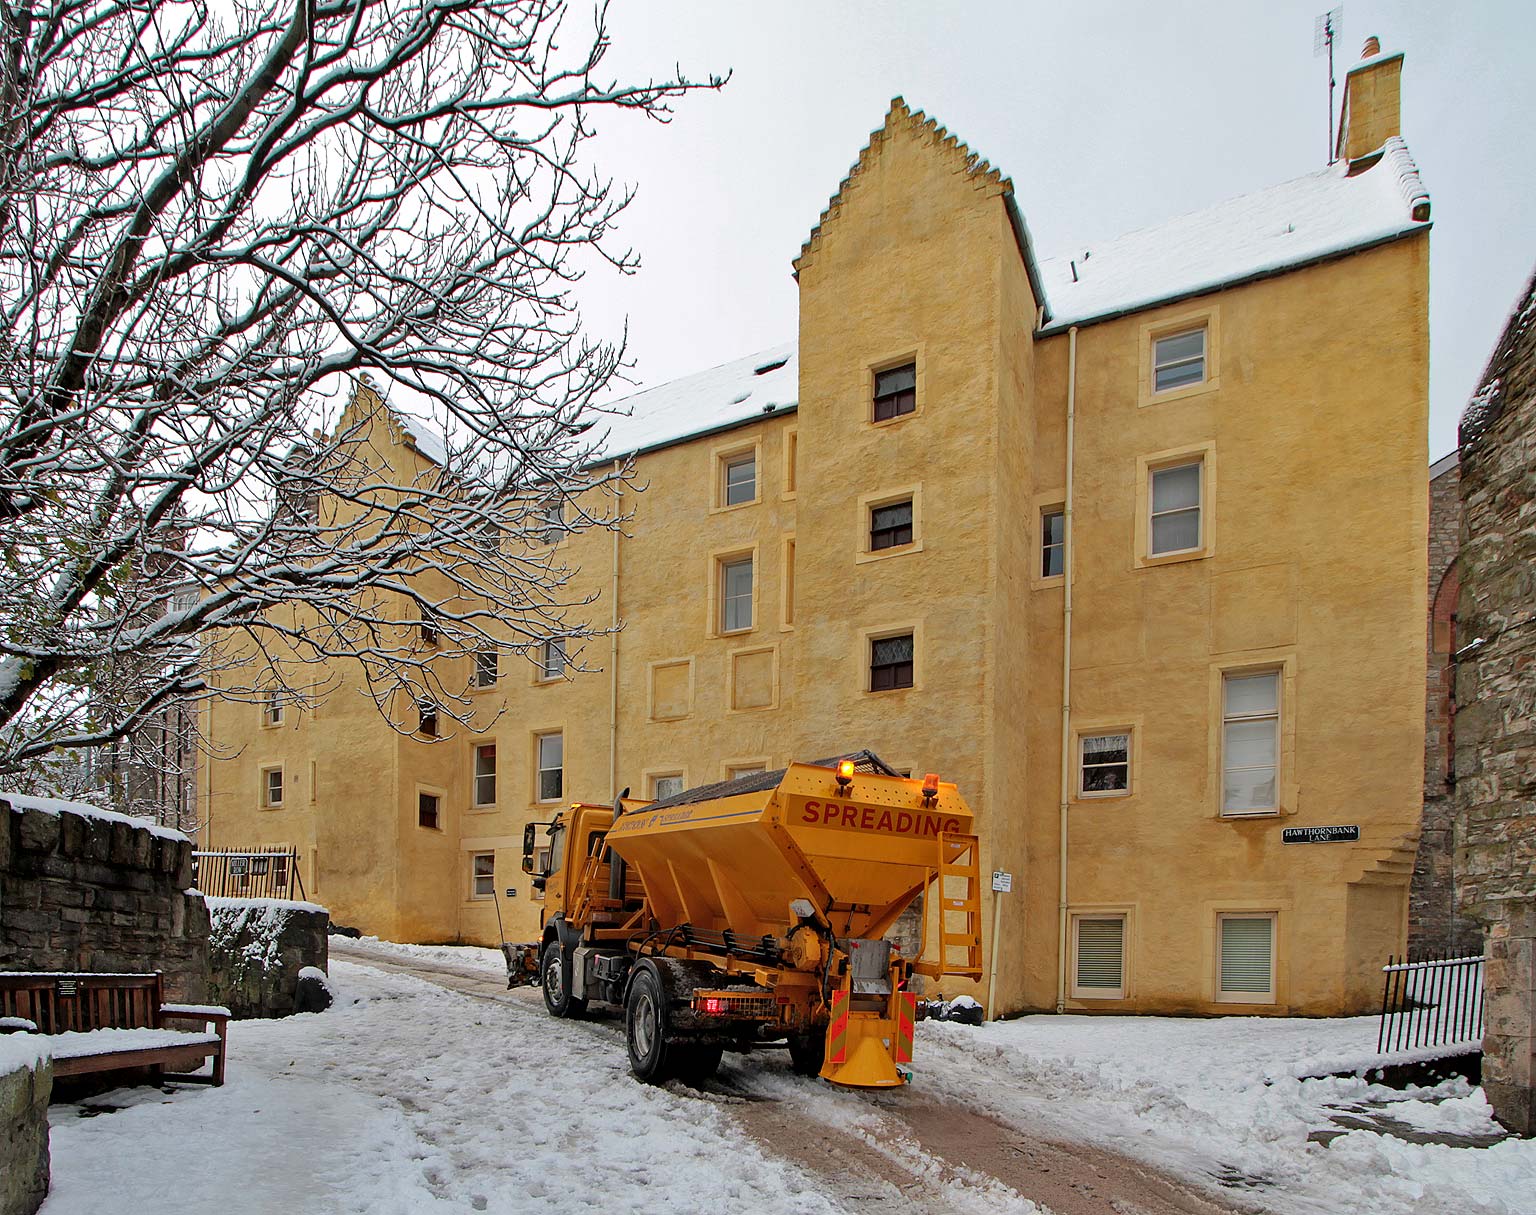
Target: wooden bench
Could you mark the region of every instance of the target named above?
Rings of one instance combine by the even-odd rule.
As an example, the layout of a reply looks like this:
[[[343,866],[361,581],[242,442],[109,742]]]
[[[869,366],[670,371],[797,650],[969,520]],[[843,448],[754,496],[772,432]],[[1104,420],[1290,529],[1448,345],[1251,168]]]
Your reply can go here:
[[[35,1024],[37,1031],[52,1037],[53,1073],[57,1078],[149,1066],[158,1078],[169,1069],[179,1081],[223,1085],[229,1013],[224,1007],[165,1004],[161,975],[52,972],[0,972],[0,1032],[24,1028],[23,1024],[4,1024],[4,1019]],[[212,1058],[212,1075],[183,1075]],[[201,1023],[200,1029],[176,1027],[188,1023]]]

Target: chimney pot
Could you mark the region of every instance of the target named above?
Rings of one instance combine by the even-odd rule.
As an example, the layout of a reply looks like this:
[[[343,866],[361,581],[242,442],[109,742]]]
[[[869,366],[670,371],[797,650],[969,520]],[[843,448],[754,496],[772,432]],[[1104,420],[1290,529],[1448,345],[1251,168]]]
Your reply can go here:
[[[1363,59],[1368,59],[1381,53],[1381,45],[1378,37],[1374,35],[1370,35],[1365,41],[1361,57]]]

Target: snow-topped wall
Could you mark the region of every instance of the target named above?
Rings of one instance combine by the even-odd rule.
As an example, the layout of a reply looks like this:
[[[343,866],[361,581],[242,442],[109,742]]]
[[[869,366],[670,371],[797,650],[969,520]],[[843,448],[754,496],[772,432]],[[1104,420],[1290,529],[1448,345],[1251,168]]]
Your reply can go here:
[[[0,884],[6,896],[0,902],[0,971],[162,972],[167,1000],[201,1004],[206,997],[208,915],[200,895],[190,894],[192,841],[178,832],[80,804],[0,793]]]
[[[0,1034],[0,1215],[34,1215],[49,1191],[50,1165],[47,1112],[52,1088],[51,1063],[36,1034]]]
[[[280,1017],[306,1010],[300,999],[301,975],[312,968],[323,972],[327,968],[329,915],[325,908],[311,903],[273,899],[210,898],[206,899],[211,919],[210,950],[210,998],[229,1008],[236,1019]]]

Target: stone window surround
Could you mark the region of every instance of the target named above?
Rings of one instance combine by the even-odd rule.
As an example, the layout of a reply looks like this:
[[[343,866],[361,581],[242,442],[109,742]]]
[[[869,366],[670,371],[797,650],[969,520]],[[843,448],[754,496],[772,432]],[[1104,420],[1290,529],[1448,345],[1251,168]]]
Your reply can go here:
[[[436,786],[418,783],[414,787],[412,810],[413,821],[417,829],[442,833],[446,830],[445,823],[447,800],[446,790]],[[422,823],[422,809],[421,800],[423,796],[436,798],[436,825],[431,825]]]
[[[499,779],[497,741],[493,738],[476,742],[471,749],[471,809],[478,811],[494,809],[497,804],[499,792]],[[481,751],[490,749],[490,766],[488,772],[481,772]],[[483,786],[488,784],[490,797],[482,798]]]
[[[753,771],[767,772],[774,768],[770,757],[761,755],[727,759],[721,764],[722,780],[729,780],[746,775]]]
[[[264,810],[279,810],[286,807],[289,784],[286,775],[284,763],[279,762],[260,765],[259,773],[258,807]],[[277,785],[278,797],[274,802],[270,795],[272,787],[271,775],[275,773],[278,778]]]
[[[763,500],[763,483],[762,434],[758,433],[749,438],[715,446],[710,450],[710,501],[709,514],[720,514],[743,509],[760,504]],[[728,467],[747,456],[751,457],[754,469],[753,497],[737,503],[726,503],[726,479]]]
[[[760,608],[761,578],[762,567],[758,543],[718,549],[708,555],[707,600],[708,614],[706,636],[712,638],[741,636],[753,631],[761,621]],[[723,628],[725,566],[730,564],[750,560],[752,565],[751,622],[746,628],[727,630]]]
[[[922,690],[924,678],[924,623],[920,618],[906,622],[862,629],[858,632],[857,665],[857,689],[862,697],[903,697]],[[873,642],[909,634],[913,637],[913,683],[908,687],[874,690],[871,686],[871,658]]]
[[[1138,327],[1139,361],[1137,396],[1138,408],[1157,406],[1217,391],[1220,387],[1220,305],[1213,303],[1204,307],[1186,310],[1150,320]],[[1157,392],[1153,388],[1153,369],[1155,341],[1202,328],[1206,331],[1205,354],[1205,378],[1197,383]]]
[[[1134,912],[1134,904],[1073,905],[1070,909],[1071,923],[1070,951],[1071,969],[1068,996],[1071,1001],[1091,1001],[1097,1003],[1126,1000],[1132,996],[1132,971]],[[1079,988],[1077,982],[1079,954],[1078,932],[1080,920],[1117,919],[1122,920],[1121,963],[1121,987],[1114,990],[1095,988]]]
[[[919,342],[867,364],[863,378],[862,415],[866,423],[874,428],[897,426],[923,415],[926,402],[926,343]],[[915,366],[914,410],[879,421],[874,420],[874,401],[876,378],[878,374],[900,367],[909,363]]]
[[[566,777],[569,767],[569,760],[565,722],[535,728],[530,731],[530,768],[533,774],[531,804],[535,807],[546,807],[559,804],[567,799],[569,782]],[[561,740],[561,756],[559,768],[561,775],[561,790],[559,795],[549,798],[541,798],[542,772],[556,770],[555,768],[543,769],[540,765],[541,739],[557,735]]]
[[[1273,819],[1295,814],[1298,808],[1299,792],[1296,759],[1296,738],[1299,710],[1297,696],[1297,661],[1295,649],[1288,648],[1231,652],[1210,663],[1208,678],[1208,736],[1207,815],[1238,830],[1247,822],[1256,831],[1273,830]],[[1279,757],[1277,777],[1277,809],[1237,814],[1224,814],[1222,785],[1223,757],[1224,680],[1226,675],[1259,674],[1268,671],[1279,671]]]
[[[495,850],[483,850],[468,853],[468,871],[469,881],[468,900],[475,902],[495,900],[496,858]],[[481,873],[478,869],[478,862],[486,858],[490,858],[491,866],[489,873]],[[477,889],[477,883],[488,879],[491,888],[485,893],[480,893]]]
[[[922,552],[924,547],[922,493],[923,487],[921,481],[859,495],[855,516],[856,540],[854,547],[856,564],[862,564]],[[898,504],[910,500],[912,507],[912,542],[877,550],[871,549],[871,527],[873,511],[881,507]]]
[[[682,785],[684,789],[688,788],[687,771],[686,767],[681,765],[673,765],[656,768],[647,768],[642,771],[642,788],[646,791],[645,796],[655,800],[658,796],[655,787],[657,780],[668,778],[676,778],[682,781]]]
[[[1188,561],[1208,559],[1216,554],[1216,445],[1214,440],[1150,453],[1136,458],[1136,527],[1134,567],[1141,569]],[[1151,554],[1151,498],[1152,476],[1156,471],[1196,463],[1200,464],[1200,543],[1198,547],[1155,555]]]
[[[1075,773],[1071,800],[1073,804],[1121,800],[1135,796],[1139,785],[1140,772],[1141,716],[1130,718],[1073,720],[1072,726],[1074,738]],[[1127,789],[1097,792],[1084,792],[1082,788],[1082,771],[1083,741],[1088,738],[1112,734],[1128,734]]]
[[[1280,967],[1281,963],[1280,942],[1282,925],[1281,909],[1271,905],[1248,907],[1238,905],[1226,906],[1216,911],[1212,921],[1214,967],[1211,977],[1213,1002],[1223,1004],[1250,1005],[1258,1007],[1272,1007],[1278,1004],[1281,982]],[[1272,925],[1270,939],[1270,988],[1266,993],[1246,992],[1224,992],[1221,987],[1222,949],[1222,922],[1227,918],[1244,919],[1270,918]]]

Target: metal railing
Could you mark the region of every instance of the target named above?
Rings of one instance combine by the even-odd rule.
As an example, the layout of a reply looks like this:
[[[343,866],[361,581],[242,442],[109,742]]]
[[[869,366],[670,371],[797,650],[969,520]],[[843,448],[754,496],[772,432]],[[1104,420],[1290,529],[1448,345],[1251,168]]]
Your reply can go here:
[[[247,850],[213,850],[192,852],[194,886],[205,894],[219,897],[270,898],[306,900],[296,849],[256,848]]]
[[[1483,958],[1479,956],[1455,957],[1390,958],[1383,970],[1385,978],[1377,1053],[1391,1053],[1446,1047],[1449,1054],[1481,1048],[1483,1033]]]

